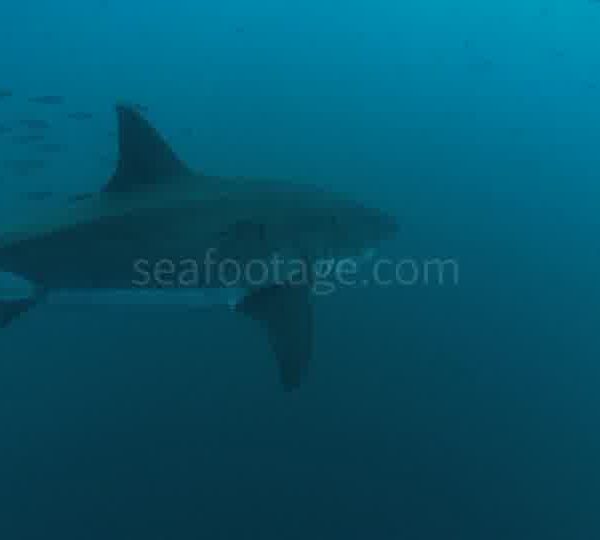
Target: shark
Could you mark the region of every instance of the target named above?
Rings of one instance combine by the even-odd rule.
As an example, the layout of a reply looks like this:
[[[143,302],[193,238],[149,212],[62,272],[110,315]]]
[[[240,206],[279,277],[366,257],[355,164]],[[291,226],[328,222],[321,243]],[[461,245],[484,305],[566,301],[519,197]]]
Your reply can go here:
[[[25,298],[0,300],[0,327],[5,327],[46,300],[51,292],[92,290],[161,291],[231,288],[245,291],[232,310],[253,320],[264,329],[277,366],[280,383],[287,392],[299,388],[307,375],[313,354],[315,281],[324,264],[331,270],[334,263],[359,260],[370,250],[396,235],[398,228],[396,216],[334,192],[311,185],[279,180],[212,176],[188,167],[137,107],[127,104],[117,104],[118,156],[114,173],[99,191],[73,197],[0,228],[0,271],[11,273],[32,283],[33,293]]]

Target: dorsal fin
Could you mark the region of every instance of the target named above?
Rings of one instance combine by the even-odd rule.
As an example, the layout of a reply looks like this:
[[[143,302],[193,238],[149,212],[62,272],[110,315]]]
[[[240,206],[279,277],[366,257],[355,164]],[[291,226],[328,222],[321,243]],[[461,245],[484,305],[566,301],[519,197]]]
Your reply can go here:
[[[157,130],[133,107],[119,104],[116,108],[118,123],[118,137],[119,153],[117,167],[113,176],[104,188],[104,192],[133,192],[159,186],[175,177],[185,177],[193,174],[189,168],[180,160]]]

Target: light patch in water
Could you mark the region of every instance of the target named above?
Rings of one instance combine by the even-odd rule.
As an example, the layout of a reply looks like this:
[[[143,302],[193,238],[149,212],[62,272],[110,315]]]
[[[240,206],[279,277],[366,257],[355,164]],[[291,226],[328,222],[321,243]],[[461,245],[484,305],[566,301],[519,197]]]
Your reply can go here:
[[[0,300],[6,300],[10,301],[15,300],[19,300],[31,297],[34,293],[34,287],[30,282],[19,276],[14,274],[4,272],[0,272]]]

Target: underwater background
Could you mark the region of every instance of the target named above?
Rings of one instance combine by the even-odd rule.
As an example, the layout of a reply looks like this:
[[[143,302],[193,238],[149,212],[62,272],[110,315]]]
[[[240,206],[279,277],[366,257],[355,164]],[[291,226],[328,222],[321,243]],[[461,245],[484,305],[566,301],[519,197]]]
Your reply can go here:
[[[316,300],[316,355],[309,380],[297,393],[283,393],[264,335],[250,322],[221,310],[174,314],[36,309],[0,335],[0,536],[3,540],[56,539],[521,539],[592,539],[600,536],[599,264],[600,140],[600,3],[585,0],[327,1],[64,1],[4,3],[0,20],[0,223],[21,217],[63,195],[100,189],[113,170],[116,152],[114,103],[137,102],[189,165],[208,174],[298,179],[341,191],[398,215],[402,227],[397,239],[384,250],[396,258],[451,258],[461,263],[459,284],[355,288]]]

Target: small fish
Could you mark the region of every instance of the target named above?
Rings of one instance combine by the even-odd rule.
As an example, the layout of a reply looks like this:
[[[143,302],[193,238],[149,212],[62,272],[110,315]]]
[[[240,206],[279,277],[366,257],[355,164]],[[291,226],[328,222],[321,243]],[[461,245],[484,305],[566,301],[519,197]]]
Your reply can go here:
[[[472,71],[480,73],[486,73],[492,70],[494,66],[493,61],[488,58],[483,57],[475,60],[470,66]]]
[[[45,162],[43,160],[29,159],[24,159],[22,160],[9,160],[5,162],[5,166],[14,174],[21,175],[27,175],[33,172],[41,170],[45,166]]]
[[[80,194],[77,194],[69,197],[68,200],[71,202],[75,202],[84,200],[92,198],[95,195],[92,193],[84,193]]]
[[[46,95],[42,96],[39,96],[28,99],[32,103],[47,105],[58,105],[63,104],[65,100],[63,96],[53,95]]]
[[[59,143],[54,143],[48,142],[50,143],[44,143],[38,146],[37,148],[41,151],[47,153],[57,153],[63,151],[65,148],[65,146]]]
[[[38,159],[14,159],[10,160],[7,160],[4,162],[6,166],[11,167],[19,167],[21,166],[38,167],[42,166],[46,163],[42,160]]]
[[[21,125],[29,129],[42,130],[49,129],[50,125],[47,121],[40,119],[25,119],[20,121]]]
[[[45,200],[53,196],[53,193],[48,191],[41,191],[37,192],[32,192],[25,194],[25,198],[30,201],[40,201]]]
[[[73,112],[68,114],[67,116],[69,119],[76,120],[89,120],[93,118],[92,114],[88,112],[79,111],[77,112]]]
[[[13,96],[13,92],[11,90],[5,89],[1,89],[0,87],[0,99],[5,99]]]
[[[28,144],[32,143],[41,142],[45,140],[44,135],[40,134],[27,134],[25,135],[16,135],[12,137],[12,141],[16,144]]]

